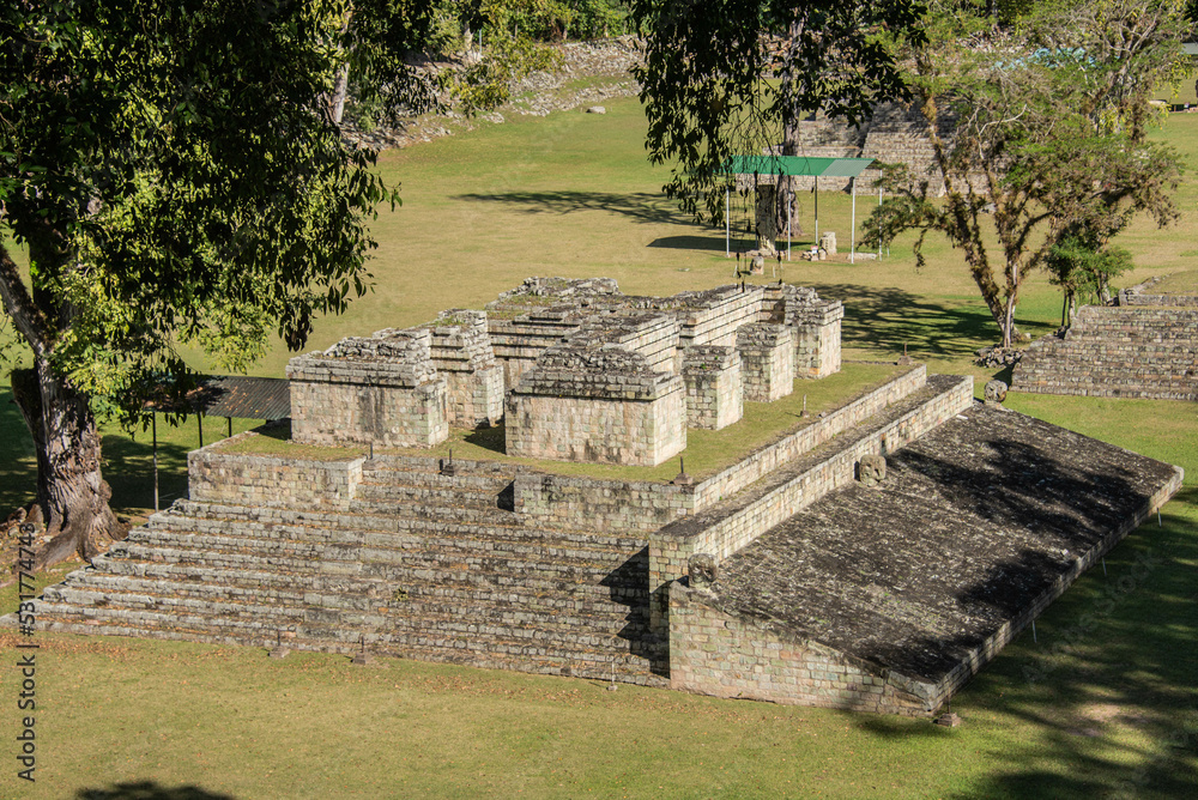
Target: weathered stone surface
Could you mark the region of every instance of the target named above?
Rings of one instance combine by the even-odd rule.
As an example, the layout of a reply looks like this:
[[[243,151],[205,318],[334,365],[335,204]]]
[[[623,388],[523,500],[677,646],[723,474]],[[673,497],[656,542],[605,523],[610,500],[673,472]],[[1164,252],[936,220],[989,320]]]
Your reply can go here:
[[[858,478],[862,485],[869,487],[876,487],[886,480],[887,464],[886,457],[880,454],[869,453],[862,456],[858,464]]]
[[[732,692],[779,701],[918,714],[930,714],[1088,567],[1178,489],[1181,470],[1018,414],[998,412],[978,405],[889,456],[888,480],[872,491],[852,485],[832,493],[723,561],[715,600],[679,599],[685,631],[674,634],[675,599],[671,597],[671,678],[673,685],[716,694]],[[725,622],[729,631],[697,648],[692,633]],[[755,674],[745,668],[755,658],[767,667]]]
[[[1198,308],[1180,306],[1164,307],[1130,305],[1116,307],[1084,306],[1076,312],[1073,323],[1062,338],[1055,335],[1042,338],[1031,345],[1013,371],[1012,390],[1023,392],[1184,400],[1198,400]]]
[[[1005,401],[1008,390],[1008,386],[1005,382],[996,379],[986,382],[984,389],[984,400],[987,405],[993,407],[1002,405]]]
[[[688,585],[694,589],[711,589],[718,580],[718,564],[716,559],[713,555],[706,553],[700,553],[691,556],[688,561]]]
[[[286,366],[291,385],[292,436],[297,441],[310,444],[375,443],[384,446],[432,446],[448,437],[447,400],[448,382],[436,372],[431,356],[433,332],[427,329],[386,329],[369,338],[349,337],[323,352],[294,357]]]
[[[687,398],[686,427],[715,430],[719,430],[740,420],[743,414],[743,386],[741,358],[739,352],[730,347],[692,346],[686,350],[682,373],[686,386]]]
[[[794,338],[791,328],[781,324],[771,323],[756,323],[743,326],[738,330],[736,347],[741,357],[744,400],[759,402],[771,402],[792,393],[795,375],[794,362]]]
[[[674,687],[717,694],[906,714],[930,714],[1052,597],[1066,583],[1181,483],[1172,468],[1020,416],[974,406],[971,378],[925,375],[918,367],[772,443],[722,473],[690,486],[542,474],[505,462],[456,460],[451,477],[437,458],[383,456],[336,462],[225,454],[217,444],[191,455],[191,494],[38,600],[38,623],[43,629],[248,644],[276,648],[390,655],[556,674],[661,685],[667,669]],[[887,481],[872,491],[853,484],[853,465],[883,452],[889,461]],[[692,585],[713,577],[706,591],[688,589],[675,579],[690,575]],[[695,554],[712,556],[716,574]]]

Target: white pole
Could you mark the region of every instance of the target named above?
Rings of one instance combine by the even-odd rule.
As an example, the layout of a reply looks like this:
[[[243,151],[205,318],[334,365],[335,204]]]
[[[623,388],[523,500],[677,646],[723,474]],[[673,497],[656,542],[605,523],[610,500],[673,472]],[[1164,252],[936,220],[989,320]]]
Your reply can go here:
[[[850,262],[851,264],[855,263],[855,228],[856,208],[855,177],[851,177],[850,181],[852,201],[851,224],[851,239]]]
[[[819,233],[818,210],[818,175],[814,177],[814,231],[815,245],[818,249],[819,243]]]
[[[725,209],[726,213],[726,257],[730,257],[730,191],[730,187],[726,187]]]
[[[791,249],[792,245],[791,228],[791,207],[793,199],[793,186],[788,177],[787,186],[787,194],[786,198],[787,210],[787,234],[788,238],[787,261],[791,261]]]

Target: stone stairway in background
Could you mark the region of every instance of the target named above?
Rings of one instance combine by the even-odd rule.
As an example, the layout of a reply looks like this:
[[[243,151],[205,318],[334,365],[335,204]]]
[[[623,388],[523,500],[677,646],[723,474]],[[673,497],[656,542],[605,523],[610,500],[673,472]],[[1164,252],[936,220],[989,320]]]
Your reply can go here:
[[[1139,306],[1100,307],[1085,306],[1079,309],[1063,338],[1054,335],[1042,338],[1030,346],[1014,369],[1011,389],[1024,392],[1185,400],[1198,400],[1198,308]]]
[[[37,608],[39,626],[50,630],[260,645],[354,653],[364,646],[367,652],[516,670],[608,678],[615,671],[620,681],[652,682],[648,636],[647,537],[596,534],[594,530],[527,527],[509,507],[514,467],[490,462],[455,462],[455,476],[438,475],[433,459],[383,459],[365,462],[355,497],[344,510],[316,510],[180,501],[60,585],[47,588]]]

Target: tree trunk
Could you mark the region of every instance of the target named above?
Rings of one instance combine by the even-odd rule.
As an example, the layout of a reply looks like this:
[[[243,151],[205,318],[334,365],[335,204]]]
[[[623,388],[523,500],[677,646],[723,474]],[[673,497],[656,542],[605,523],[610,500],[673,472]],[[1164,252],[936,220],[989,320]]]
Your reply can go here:
[[[777,191],[774,184],[762,184],[756,186],[756,199],[755,230],[758,250],[766,254],[772,254],[776,252],[775,243],[777,235],[776,220]]]
[[[798,212],[798,205],[794,188],[794,178],[789,176],[778,176],[778,195],[776,229],[780,234],[786,233],[789,222],[791,236],[796,237],[803,233]],[[800,120],[795,117],[785,121],[783,126],[784,134],[780,152],[784,156],[799,156],[799,132]]]
[[[342,122],[347,96],[349,66],[347,62],[339,67],[335,76],[334,85],[329,104],[331,118],[337,125]]]
[[[51,540],[36,554],[34,568],[38,570],[64,560],[76,553],[89,562],[112,541],[124,538],[128,527],[119,522],[109,506],[111,489],[101,476],[101,440],[87,399],[54,373],[45,359],[39,359],[35,369],[15,370],[12,374],[13,395],[30,431],[38,457],[37,502]]]

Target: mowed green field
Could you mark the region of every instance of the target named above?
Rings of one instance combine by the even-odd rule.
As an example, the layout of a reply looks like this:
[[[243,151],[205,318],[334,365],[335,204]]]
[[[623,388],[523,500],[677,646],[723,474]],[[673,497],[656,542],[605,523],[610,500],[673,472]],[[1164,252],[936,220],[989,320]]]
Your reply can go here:
[[[952,730],[913,720],[724,700],[571,679],[538,677],[394,660],[354,668],[345,657],[299,653],[274,662],[261,649],[37,634],[36,785],[17,780],[18,687],[14,636],[3,634],[10,663],[0,675],[0,797],[680,797],[1078,798],[1194,796],[1198,788],[1198,404],[1011,395],[1009,406],[1186,468],[1186,486],[1160,517],[1135,532],[1049,610],[962,692],[951,707],[965,722]],[[574,112],[508,122],[383,156],[380,169],[402,186],[403,207],[377,219],[376,289],[341,318],[319,321],[310,348],[325,347],[343,336],[424,322],[446,307],[478,307],[529,275],[612,276],[626,292],[664,294],[730,282],[722,232],[691,225],[658,192],[667,175],[643,158],[644,119],[635,100],[609,102],[604,116]],[[907,240],[882,261],[788,263],[783,277],[844,301],[846,356],[893,360],[904,348],[935,371],[972,373],[981,384],[994,374],[973,367],[970,355],[997,335],[957,253],[933,241],[927,266],[916,271]],[[1121,238],[1140,266],[1124,285],[1158,274],[1193,269],[1198,251],[1198,116],[1177,114],[1159,134],[1183,152],[1192,168],[1178,198],[1184,216],[1171,230],[1140,223]],[[148,506],[148,433],[131,440],[115,430],[104,440],[116,504],[131,514]],[[31,491],[33,462],[17,412],[0,394],[0,502],[12,508]],[[1060,315],[1060,294],[1037,275],[1018,311],[1022,327],[1036,335],[1054,329]],[[194,420],[188,428],[159,431],[171,492],[182,492],[181,460],[197,439]],[[849,197],[825,194],[820,199],[820,225],[848,243]],[[276,346],[259,371],[280,376],[288,354]],[[206,441],[224,429],[224,420],[207,421]],[[0,594],[5,610],[16,604],[12,585]],[[877,198],[860,197],[859,221]]]

